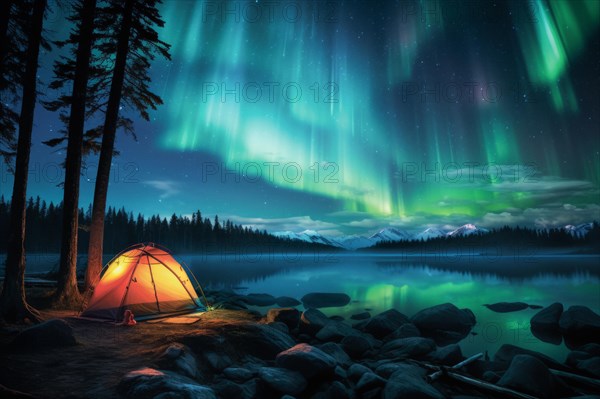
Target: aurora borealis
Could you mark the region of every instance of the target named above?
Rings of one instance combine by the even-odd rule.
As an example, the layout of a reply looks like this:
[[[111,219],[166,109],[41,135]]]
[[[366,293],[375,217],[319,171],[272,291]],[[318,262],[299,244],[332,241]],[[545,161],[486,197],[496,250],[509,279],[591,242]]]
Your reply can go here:
[[[136,120],[137,142],[128,137],[119,137],[115,169],[119,171],[109,192],[109,204],[135,209],[145,214],[188,214],[199,208],[205,213],[224,215],[242,223],[274,231],[314,229],[331,234],[361,232],[391,225],[409,229],[477,223],[489,227],[507,224],[554,226],[600,219],[600,40],[600,2],[595,0],[521,1],[349,1],[345,2],[279,1],[237,2],[165,0],[161,10],[166,23],[161,39],[172,45],[172,60],[155,62],[152,75],[153,87],[165,102],[147,122]],[[65,156],[39,144],[61,127],[56,117],[38,109],[32,161],[38,164],[29,192],[50,199],[60,198],[60,188],[43,170]],[[83,172],[82,205],[89,203],[94,184],[84,184],[95,172]],[[3,170],[0,192],[7,197],[11,177]],[[42,80],[49,76],[50,59],[42,61]],[[56,36],[66,30],[63,20],[56,18]],[[86,161],[93,170],[93,156]]]

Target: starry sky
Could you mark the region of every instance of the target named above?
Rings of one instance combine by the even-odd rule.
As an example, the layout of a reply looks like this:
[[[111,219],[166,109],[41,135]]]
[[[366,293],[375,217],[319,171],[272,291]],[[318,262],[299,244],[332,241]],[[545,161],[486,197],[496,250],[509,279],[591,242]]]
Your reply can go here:
[[[172,60],[155,60],[151,73],[153,90],[165,100],[146,123],[125,107],[121,113],[134,119],[138,141],[122,134],[116,139],[120,154],[114,161],[108,204],[148,215],[190,214],[197,209],[270,231],[313,229],[328,234],[368,233],[390,225],[415,232],[430,227],[455,227],[469,222],[489,228],[503,225],[554,226],[600,220],[600,2],[595,0],[465,1],[228,1],[165,0],[160,9],[166,23],[160,37],[171,45]],[[29,194],[60,202],[63,153],[40,144],[63,128],[56,116],[39,107],[36,111]],[[89,156],[82,174],[81,207],[91,203],[97,158]],[[57,51],[41,54],[41,99],[50,99],[59,94],[44,87],[51,79],[51,66]],[[48,36],[60,38],[70,29],[59,9],[48,16]],[[2,165],[0,193],[10,197],[11,176]]]

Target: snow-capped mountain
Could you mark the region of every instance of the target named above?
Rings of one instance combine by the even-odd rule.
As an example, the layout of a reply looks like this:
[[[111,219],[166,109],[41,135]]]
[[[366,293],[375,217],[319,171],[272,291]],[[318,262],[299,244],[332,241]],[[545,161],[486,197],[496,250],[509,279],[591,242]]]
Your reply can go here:
[[[322,244],[337,247],[346,248],[339,241],[331,237],[324,236],[317,232],[313,230],[306,230],[300,233],[295,233],[290,231],[280,232],[276,232],[272,234],[276,236],[282,238],[287,238],[293,240],[298,240],[306,242],[313,243]]]
[[[349,236],[338,237],[337,240],[343,247],[350,250],[354,250],[362,248],[366,248],[371,246],[375,244],[375,242],[369,238],[364,236],[354,235]]]
[[[373,243],[373,244],[384,241],[393,241],[391,242],[397,241],[408,240],[412,239],[412,235],[410,233],[394,228],[385,228],[374,234],[369,238]]]
[[[470,235],[475,234],[479,234],[486,233],[490,230],[488,230],[484,228],[480,228],[474,225],[469,223],[462,226],[448,233],[447,232],[447,236],[452,237],[461,237]]]
[[[447,232],[439,229],[433,228],[427,228],[427,229],[413,236],[414,241],[415,240],[421,240],[425,241],[431,239],[440,237],[444,236],[448,233]]]
[[[593,229],[593,223],[582,223],[584,224],[574,225],[567,225],[563,227],[564,230],[570,234],[575,237],[584,237],[589,231]]]
[[[355,250],[370,247],[380,242],[389,241],[394,242],[410,240],[426,240],[441,237],[463,237],[475,234],[481,234],[488,233],[490,230],[469,223],[449,232],[442,229],[434,228],[428,228],[420,233],[414,234],[392,227],[385,228],[374,234],[369,237],[361,235],[337,236],[329,236],[323,235],[313,230],[306,230],[300,233],[297,233],[289,231],[273,233],[274,236],[312,243],[316,243],[351,250]],[[562,229],[577,237],[584,237],[593,227],[593,223],[584,223],[577,225],[567,225]]]

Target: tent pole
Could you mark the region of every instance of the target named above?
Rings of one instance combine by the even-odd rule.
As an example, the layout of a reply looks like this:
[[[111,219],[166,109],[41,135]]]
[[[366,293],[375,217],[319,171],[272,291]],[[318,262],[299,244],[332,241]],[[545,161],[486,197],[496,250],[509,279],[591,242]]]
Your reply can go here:
[[[154,291],[157,307],[159,313],[161,312],[158,298],[157,293],[155,282],[153,276],[153,274],[150,260],[147,254],[146,255],[152,283],[153,285]]]

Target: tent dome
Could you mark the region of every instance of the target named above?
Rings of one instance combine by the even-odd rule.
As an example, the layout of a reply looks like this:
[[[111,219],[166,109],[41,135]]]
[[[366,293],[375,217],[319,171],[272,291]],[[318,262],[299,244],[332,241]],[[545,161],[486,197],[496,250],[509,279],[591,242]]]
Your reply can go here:
[[[153,244],[138,244],[123,251],[110,261],[105,268],[100,280],[93,290],[87,306],[80,316],[117,321],[122,320],[125,310],[131,310],[137,319],[146,319],[165,316],[176,313],[184,313],[203,308],[188,275],[181,264],[175,260],[169,251],[158,247]]]

